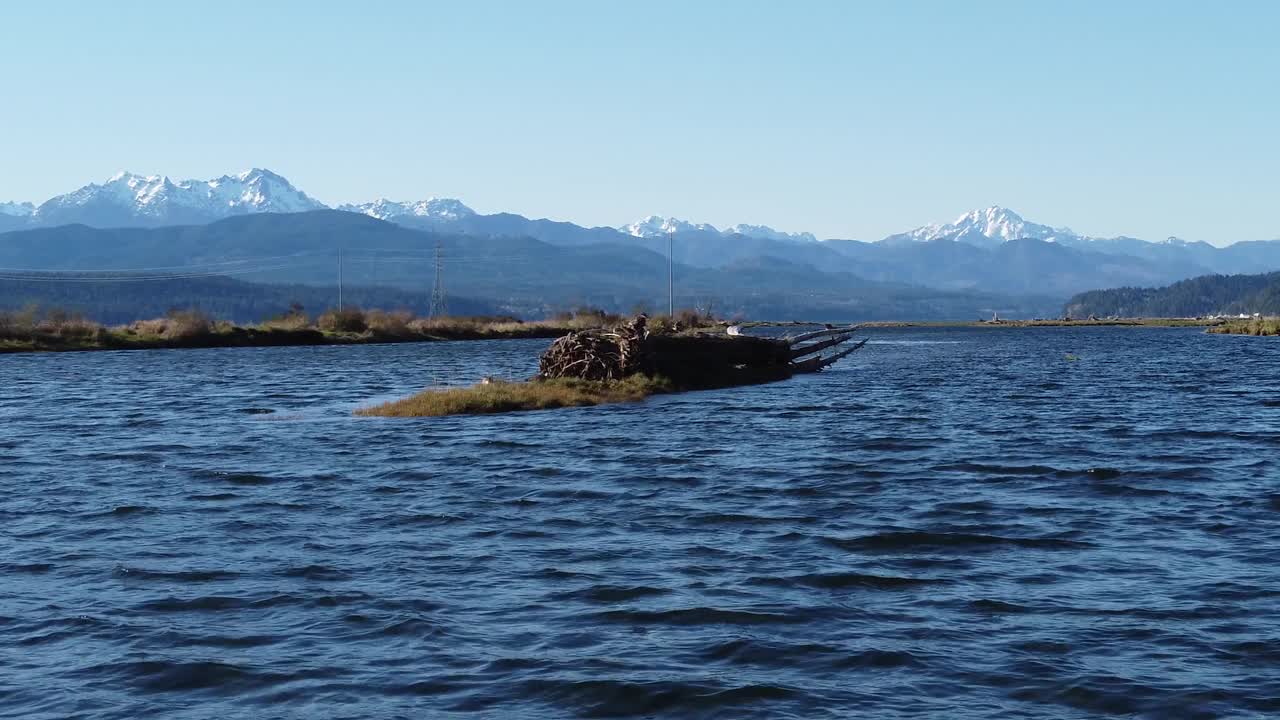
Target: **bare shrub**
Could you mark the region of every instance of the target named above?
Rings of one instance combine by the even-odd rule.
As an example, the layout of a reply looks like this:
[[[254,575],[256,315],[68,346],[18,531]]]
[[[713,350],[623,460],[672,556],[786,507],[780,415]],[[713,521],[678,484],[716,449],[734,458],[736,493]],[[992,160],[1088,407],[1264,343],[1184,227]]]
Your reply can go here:
[[[310,319],[301,304],[295,302],[291,304],[290,309],[286,312],[271,318],[262,323],[262,327],[270,329],[289,330],[302,330],[310,327]]]
[[[169,339],[188,339],[212,334],[214,329],[214,323],[208,315],[198,310],[173,310],[167,315],[168,324],[165,331],[165,336]]]
[[[329,332],[364,333],[368,328],[366,314],[358,308],[345,308],[341,310],[332,309],[327,311],[318,318],[317,323],[320,329]]]
[[[373,331],[381,334],[399,337],[404,337],[414,334],[411,323],[414,319],[412,313],[405,311],[392,311],[372,310],[367,313],[366,320],[368,328]]]

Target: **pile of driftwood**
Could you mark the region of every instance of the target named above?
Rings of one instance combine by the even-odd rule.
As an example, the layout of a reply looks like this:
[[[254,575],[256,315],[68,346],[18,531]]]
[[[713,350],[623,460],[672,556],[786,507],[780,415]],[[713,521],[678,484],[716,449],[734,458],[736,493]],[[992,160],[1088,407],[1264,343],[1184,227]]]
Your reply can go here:
[[[641,315],[629,323],[614,329],[575,332],[558,340],[541,356],[538,379],[575,378],[594,380],[617,380],[636,374],[667,378],[678,387],[688,389],[723,387],[786,379],[795,374],[819,371],[862,347],[865,341],[842,348],[859,326],[832,327],[791,337],[771,338],[741,335],[700,333],[691,335],[648,332],[645,316]]]

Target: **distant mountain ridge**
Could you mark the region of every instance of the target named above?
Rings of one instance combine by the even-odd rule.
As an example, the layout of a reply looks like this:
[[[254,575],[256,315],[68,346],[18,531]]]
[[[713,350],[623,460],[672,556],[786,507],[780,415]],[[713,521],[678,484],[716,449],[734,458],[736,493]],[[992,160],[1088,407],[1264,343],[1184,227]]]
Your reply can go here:
[[[34,204],[29,202],[0,202],[0,215],[5,215],[13,217],[25,217],[29,216],[34,212],[35,208]]]
[[[703,233],[716,234],[727,237],[737,235],[759,239],[800,242],[816,242],[817,238],[810,232],[790,233],[779,231],[764,225],[738,224],[722,230],[708,223],[694,223],[674,218],[651,215],[636,222],[619,227],[618,230],[628,235],[639,238],[654,238],[674,234]]]
[[[192,180],[174,181],[163,175],[143,176],[121,171],[101,184],[91,184],[36,205],[29,202],[0,202],[0,215],[11,221],[25,218],[29,227],[79,223],[95,227],[157,226],[202,223],[237,215],[264,212],[283,213],[330,209],[270,170],[256,168],[206,181]],[[1139,246],[1213,248],[1211,244],[1171,238],[1156,243],[1124,236],[1104,238],[1079,235],[1066,226],[1055,227],[1029,221],[1011,209],[995,205],[967,212],[948,224],[929,224],[879,240],[887,244],[924,243],[942,241],[960,242],[987,248],[1009,241],[1031,239],[1112,253],[1130,253]],[[455,198],[431,197],[416,201],[375,200],[371,202],[338,204],[335,209],[419,227],[437,227],[481,217],[520,218],[528,222],[542,222],[507,213],[483,216]],[[656,239],[669,234],[732,237],[794,242],[817,242],[815,234],[807,232],[783,232],[766,225],[740,223],[725,228],[652,214],[635,222],[608,229],[638,239]],[[602,230],[563,223],[581,230]]]
[[[763,225],[736,225],[726,228],[656,215],[619,227],[585,227],[569,222],[530,218],[511,213],[480,214],[457,199],[436,197],[416,201],[379,200],[338,206],[341,211],[389,222],[402,227],[470,238],[528,238],[557,247],[628,246],[664,255],[671,232],[676,262],[694,268],[723,269],[768,258],[811,268],[813,273],[846,274],[874,283],[902,284],[951,291],[1066,297],[1087,290],[1106,287],[1155,287],[1195,276],[1280,270],[1280,241],[1250,241],[1223,247],[1171,238],[1157,243],[1126,237],[1100,238],[1081,235],[1065,227],[1033,222],[1000,205],[968,212],[949,223],[927,225],[874,242],[816,239],[809,233],[785,233]],[[164,177],[122,173],[101,184],[93,184],[38,205],[7,203],[0,215],[0,233],[26,229],[81,225],[99,228],[156,227],[205,224],[232,217],[265,214],[299,214],[326,208],[274,172],[258,169],[205,181],[173,181]],[[296,223],[315,233],[314,221]],[[268,254],[277,249],[268,244],[261,249]]]
[[[394,221],[405,218],[429,218],[447,222],[475,216],[477,213],[457,199],[432,197],[421,201],[411,202],[400,202],[381,199],[368,203],[339,205],[334,209],[367,215],[381,220]]]
[[[436,247],[443,251],[445,285],[450,293],[527,317],[587,305],[628,312],[638,306],[659,307],[666,299],[667,261],[663,254],[629,243],[550,244],[527,236],[505,235],[482,236],[413,229],[356,213],[322,210],[302,213],[240,215],[204,225],[99,229],[77,224],[0,234],[0,267],[9,268],[6,288],[29,278],[30,294],[6,296],[17,307],[48,298],[47,273],[92,273],[97,287],[103,275],[123,275],[141,267],[167,268],[178,277],[236,276],[274,284],[332,285],[341,270],[345,282],[354,287],[393,287],[430,296]],[[869,281],[839,267],[817,270],[812,264],[758,252],[717,267],[701,267],[676,261],[676,304],[765,319],[972,319],[998,312],[1004,316],[1054,312],[1061,301],[1044,294],[1015,297],[977,290],[924,288],[898,283]],[[834,251],[817,246],[824,258],[841,259]]]

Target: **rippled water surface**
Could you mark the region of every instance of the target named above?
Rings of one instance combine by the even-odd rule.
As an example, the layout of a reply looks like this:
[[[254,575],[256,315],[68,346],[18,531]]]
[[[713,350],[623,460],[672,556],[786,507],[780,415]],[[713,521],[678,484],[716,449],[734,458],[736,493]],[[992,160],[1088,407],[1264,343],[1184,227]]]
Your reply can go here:
[[[1280,712],[1280,341],[1205,335],[1193,329],[876,330],[865,349],[829,372],[772,385],[655,398],[643,404],[489,417],[410,420],[355,419],[351,409],[432,385],[531,374],[544,341],[0,356],[0,718],[696,717],[1263,717]]]

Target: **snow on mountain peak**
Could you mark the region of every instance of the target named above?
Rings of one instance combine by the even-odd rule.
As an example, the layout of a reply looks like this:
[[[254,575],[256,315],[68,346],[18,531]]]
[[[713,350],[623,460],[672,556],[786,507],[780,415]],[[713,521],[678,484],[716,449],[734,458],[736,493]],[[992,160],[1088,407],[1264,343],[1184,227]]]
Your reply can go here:
[[[413,202],[401,202],[388,200],[384,198],[369,203],[340,205],[337,210],[360,213],[382,220],[390,220],[400,217],[416,217],[447,221],[454,221],[476,215],[475,211],[457,199],[430,197],[424,200]]]
[[[35,206],[29,202],[0,202],[0,214],[15,217],[28,217],[34,212]]]
[[[907,240],[921,242],[942,240],[959,241],[983,246],[1021,239],[1037,239],[1049,242],[1054,242],[1080,239],[1068,227],[1056,228],[1027,221],[1014,211],[998,206],[992,206],[963,214],[951,223],[943,225],[927,225],[906,233],[891,236],[885,240]]]
[[[656,215],[651,215],[639,221],[617,228],[622,232],[637,238],[648,238],[661,236],[671,233],[695,232],[696,231],[716,233],[720,232],[713,226],[708,224],[697,224],[674,218],[669,218]]]
[[[148,224],[175,222],[206,222],[240,214],[264,212],[288,213],[320,209],[326,207],[298,190],[284,178],[270,171],[256,168],[241,173],[206,181],[192,180],[173,181],[168,176],[156,175],[145,176],[125,171],[118,172],[101,185],[91,184],[70,193],[50,199],[34,211],[35,220],[91,220],[94,214],[110,218],[112,222],[143,221]]]
[[[817,238],[814,234],[807,232],[789,233],[776,230],[768,226],[762,225],[738,224],[724,230],[722,234],[727,235],[736,234],[753,238],[797,242],[816,242]]]
[[[716,234],[723,236],[740,235],[753,238],[789,241],[816,241],[816,237],[810,233],[785,233],[763,225],[740,224],[721,230],[712,225],[704,223],[694,223],[674,218],[652,215],[638,221],[618,228],[621,232],[635,237],[644,238],[660,237],[669,233],[704,232]]]

